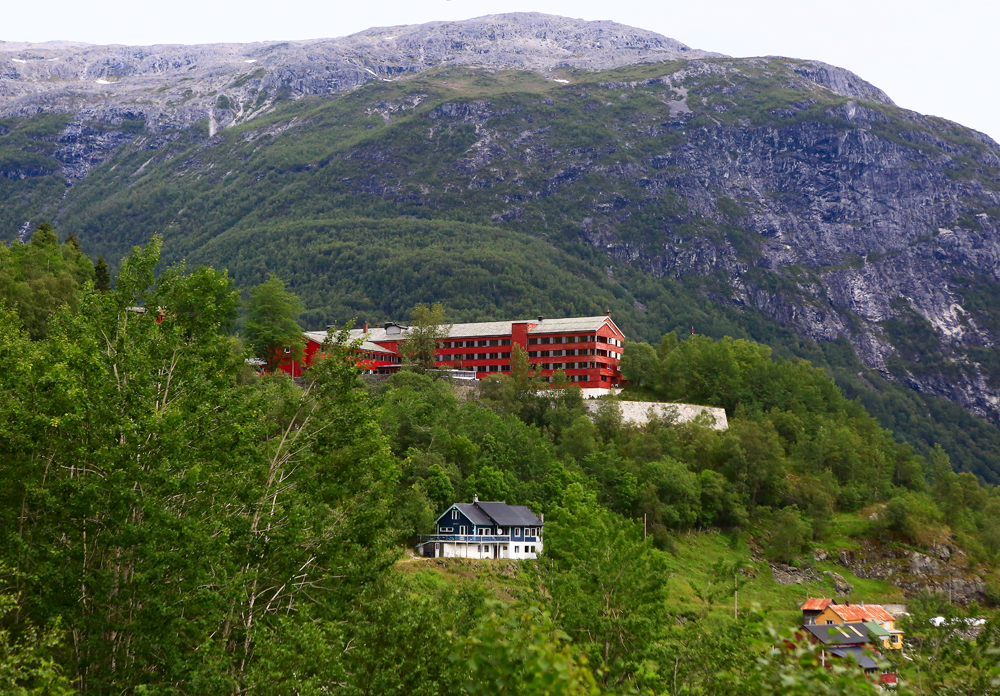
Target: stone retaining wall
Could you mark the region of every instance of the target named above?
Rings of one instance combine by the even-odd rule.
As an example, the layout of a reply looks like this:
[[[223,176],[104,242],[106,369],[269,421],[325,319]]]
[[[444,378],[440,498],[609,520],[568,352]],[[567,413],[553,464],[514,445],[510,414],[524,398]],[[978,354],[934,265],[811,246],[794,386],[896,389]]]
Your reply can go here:
[[[618,406],[621,410],[623,422],[642,425],[648,423],[652,415],[679,423],[691,422],[705,415],[708,426],[719,431],[728,429],[727,417],[724,409],[720,408],[680,403],[625,401],[617,401]],[[583,403],[591,414],[595,414],[606,401],[588,400]]]

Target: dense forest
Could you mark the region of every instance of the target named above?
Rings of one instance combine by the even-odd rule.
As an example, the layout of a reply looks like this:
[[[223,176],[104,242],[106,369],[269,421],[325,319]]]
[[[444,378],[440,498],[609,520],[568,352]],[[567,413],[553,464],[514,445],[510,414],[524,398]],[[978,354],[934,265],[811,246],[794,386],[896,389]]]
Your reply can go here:
[[[381,381],[362,380],[346,332],[331,329],[327,354],[299,380],[258,374],[244,361],[267,345],[233,333],[241,310],[240,293],[225,272],[173,265],[158,273],[160,239],[136,248],[120,265],[112,285],[71,240],[60,245],[46,225],[26,244],[0,249],[0,582],[0,692],[18,694],[868,694],[872,688],[860,671],[844,665],[826,668],[814,646],[787,647],[796,605],[792,596],[768,603],[767,562],[808,564],[809,552],[852,519],[857,533],[911,550],[946,541],[962,546],[971,566],[993,579],[1000,549],[1000,491],[954,469],[941,448],[924,457],[883,429],[858,400],[849,400],[823,370],[745,339],[668,334],[657,344],[630,343],[624,365],[631,398],[688,401],[725,407],[731,423],[726,431],[661,419],[641,428],[625,424],[613,398],[591,419],[570,385],[541,392],[522,353],[508,376],[483,381],[469,395],[417,368]],[[546,517],[545,553],[538,561],[469,566],[450,576],[405,551],[448,505],[474,496],[528,506]],[[929,615],[980,616],[984,606],[955,607],[939,594],[911,598],[909,662],[890,657],[908,681],[901,690],[924,694],[995,694],[997,629],[992,622],[972,642],[955,631],[931,631]],[[248,331],[259,338],[269,317],[302,309],[273,278],[250,296]],[[675,595],[673,576],[693,572],[706,579],[694,598]],[[701,540],[719,540],[717,557],[681,563],[685,549]],[[752,602],[732,596],[740,577]],[[992,579],[985,599],[1000,600]]]

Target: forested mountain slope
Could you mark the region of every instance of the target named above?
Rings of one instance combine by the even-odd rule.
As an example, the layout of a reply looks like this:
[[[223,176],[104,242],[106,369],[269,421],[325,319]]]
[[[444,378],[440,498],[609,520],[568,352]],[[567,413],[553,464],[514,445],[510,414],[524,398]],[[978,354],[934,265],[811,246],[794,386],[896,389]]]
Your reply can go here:
[[[378,49],[379,78],[333,99],[316,96],[337,90],[306,89],[311,68],[249,64],[228,83],[218,78],[179,100],[158,102],[151,82],[130,112],[71,109],[64,100],[30,102],[55,113],[2,121],[0,157],[3,235],[12,239],[29,220],[48,218],[112,261],[156,231],[164,235],[164,258],[225,267],[246,287],[277,271],[311,307],[305,323],[400,319],[419,301],[443,300],[456,320],[612,311],[627,335],[652,341],[668,330],[751,336],[836,369],[842,386],[917,447],[945,443],[957,464],[986,477],[999,470],[995,429],[928,395],[943,396],[978,416],[997,421],[1000,392],[999,314],[994,289],[1000,278],[1000,152],[993,140],[958,125],[898,109],[883,92],[844,70],[796,59],[699,57],[664,38],[655,50],[616,25],[616,44],[577,40],[571,51],[566,37],[592,26],[530,16],[528,33],[496,31],[479,19],[471,39],[418,62]],[[194,99],[216,104],[200,121],[163,118]],[[405,33],[430,44],[461,29],[459,22]],[[179,74],[164,72],[164,92],[180,88]]]

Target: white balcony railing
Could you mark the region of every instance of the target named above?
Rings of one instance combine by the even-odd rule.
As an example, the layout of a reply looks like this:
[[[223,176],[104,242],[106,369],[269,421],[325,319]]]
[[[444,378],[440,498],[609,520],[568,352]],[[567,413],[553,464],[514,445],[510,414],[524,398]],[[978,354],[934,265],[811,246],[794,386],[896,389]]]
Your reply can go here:
[[[432,535],[418,535],[419,542],[470,543],[541,543],[540,537],[513,537],[509,535],[473,535],[451,534],[434,534]]]

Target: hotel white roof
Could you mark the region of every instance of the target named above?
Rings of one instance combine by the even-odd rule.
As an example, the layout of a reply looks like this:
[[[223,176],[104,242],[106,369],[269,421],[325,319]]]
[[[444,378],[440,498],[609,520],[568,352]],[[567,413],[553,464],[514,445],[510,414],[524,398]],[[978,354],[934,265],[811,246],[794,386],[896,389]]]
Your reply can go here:
[[[367,340],[364,340],[358,349],[364,352],[378,352],[386,354],[395,355],[396,353],[390,349]],[[313,331],[304,333],[309,340],[322,344],[326,339],[328,333],[320,331]],[[353,340],[364,334],[359,331],[355,333],[352,330],[351,337]]]
[[[618,333],[622,333],[610,318],[604,315],[597,316],[548,319],[466,323],[453,324],[447,338],[455,339],[479,337],[511,336],[513,324],[529,323],[534,325],[528,329],[528,334],[540,335],[558,333],[596,332],[607,323]],[[389,334],[384,326],[370,327],[367,333],[360,329],[352,329],[349,336],[353,339],[364,338],[361,350],[371,351],[392,352],[387,349],[374,344],[381,341],[397,341],[406,339],[406,326],[401,333]],[[326,332],[306,332],[306,336],[311,340],[321,343],[326,337]]]

